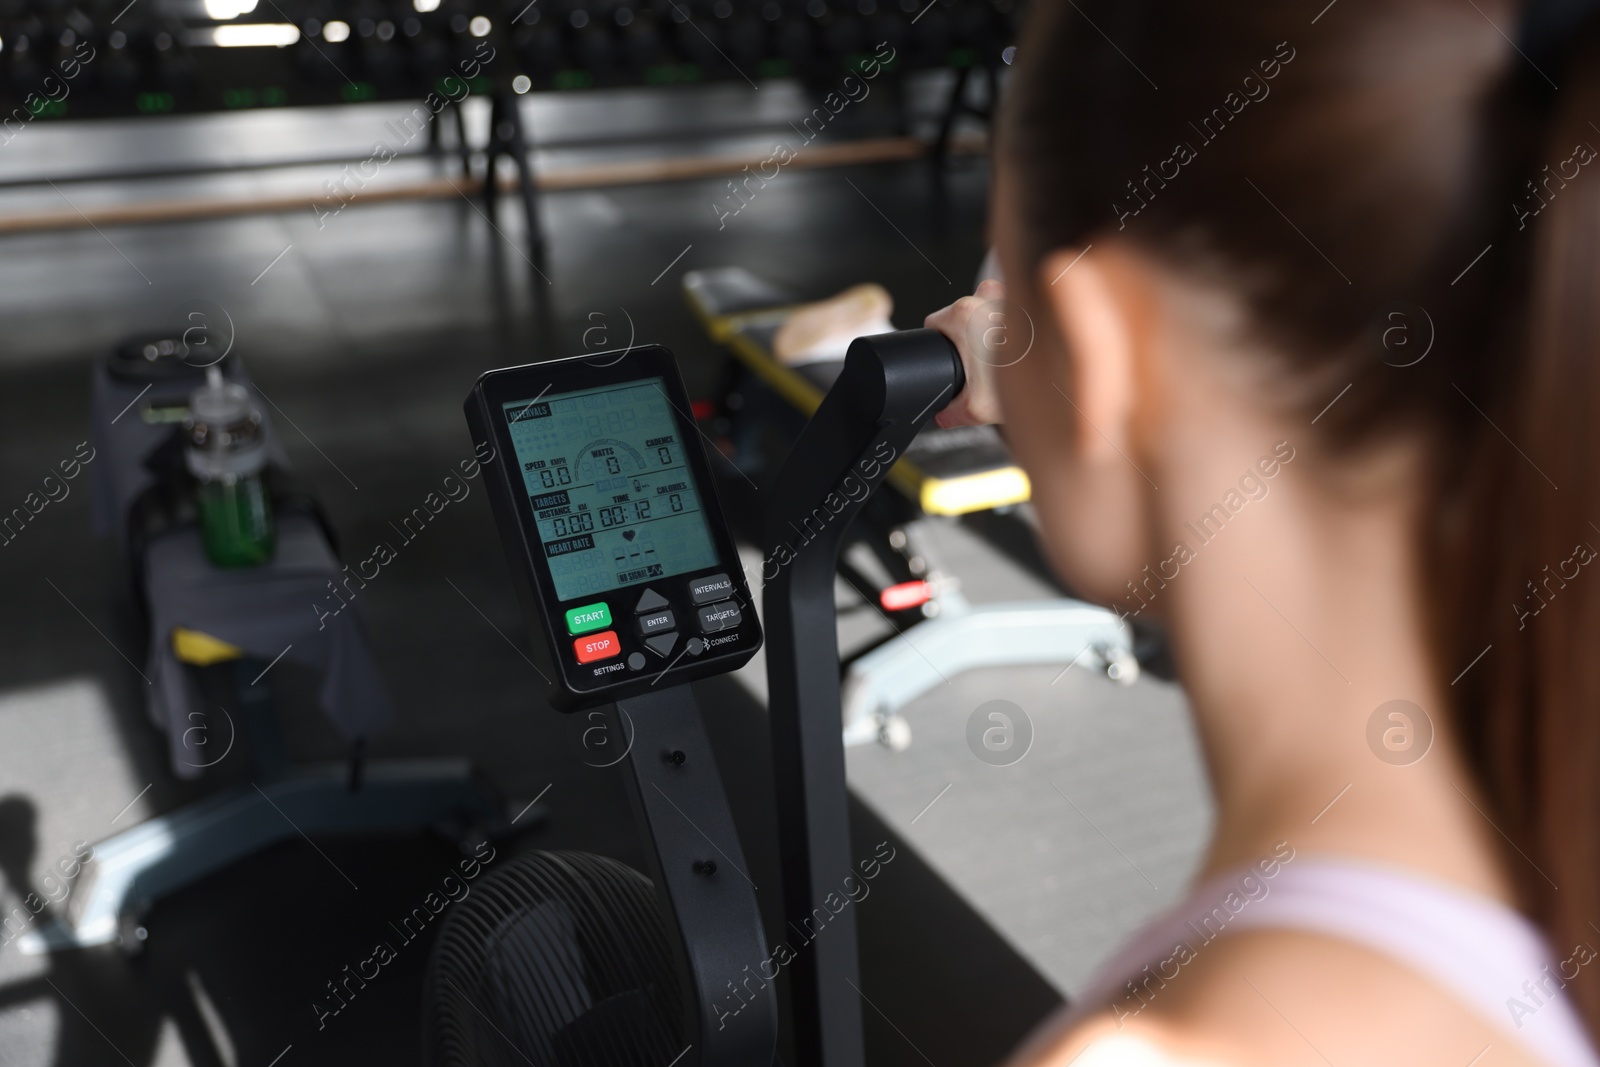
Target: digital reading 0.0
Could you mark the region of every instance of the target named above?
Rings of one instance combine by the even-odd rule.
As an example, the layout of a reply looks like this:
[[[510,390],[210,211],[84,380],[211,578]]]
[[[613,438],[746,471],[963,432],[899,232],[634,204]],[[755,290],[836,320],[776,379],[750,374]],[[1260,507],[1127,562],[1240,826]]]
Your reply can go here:
[[[712,566],[718,559],[675,414],[658,377],[504,403],[504,413],[558,599],[565,600]]]

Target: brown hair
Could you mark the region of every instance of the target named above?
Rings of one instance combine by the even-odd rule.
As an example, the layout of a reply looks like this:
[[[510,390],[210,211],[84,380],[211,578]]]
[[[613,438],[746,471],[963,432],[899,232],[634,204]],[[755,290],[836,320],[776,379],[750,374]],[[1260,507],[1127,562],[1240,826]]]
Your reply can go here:
[[[1600,805],[1600,574],[1576,574],[1600,542],[1600,159],[1600,18],[1538,66],[1509,44],[1523,12],[1502,0],[1339,0],[1317,15],[1304,5],[1034,0],[1000,122],[999,141],[1031,265],[1048,252],[1117,233],[1238,291],[1251,309],[1252,328],[1287,360],[1282,380],[1309,417],[1350,386],[1315,426],[1329,448],[1348,447],[1402,430],[1431,440],[1430,519],[1420,536],[1438,675],[1498,826],[1526,860],[1506,851],[1527,908],[1562,954],[1600,934]],[[1570,987],[1593,1033],[1600,1036],[1600,980]]]

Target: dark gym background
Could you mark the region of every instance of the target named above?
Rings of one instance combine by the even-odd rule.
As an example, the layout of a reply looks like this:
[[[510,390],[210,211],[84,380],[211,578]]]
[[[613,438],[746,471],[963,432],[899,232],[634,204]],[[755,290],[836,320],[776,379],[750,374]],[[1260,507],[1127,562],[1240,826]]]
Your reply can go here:
[[[460,401],[483,369],[583,350],[589,329],[672,347],[695,394],[713,388],[722,358],[687,310],[678,283],[683,270],[738,263],[817,298],[866,279],[888,287],[902,327],[969,291],[983,253],[988,167],[981,154],[959,153],[938,167],[925,160],[784,171],[721,229],[713,208],[730,176],[550,192],[541,201],[548,253],[541,278],[526,257],[524,223],[509,196],[492,227],[467,198],[350,206],[320,228],[312,211],[0,236],[0,487],[7,509],[86,437],[89,362],[126,334],[179,321],[193,305],[225,309],[247,368],[270,400],[297,479],[323,502],[349,554],[376,542],[470,451]],[[1061,666],[963,675],[912,708],[913,747],[851,751],[860,837],[891,829],[904,851],[861,910],[873,1062],[957,1064],[1048,1010],[1124,932],[1177,894],[1210,818],[1179,693],[1152,679],[1127,689]],[[131,960],[113,947],[39,957],[0,950],[0,1062],[12,1066],[414,1064],[425,942],[413,944],[320,1032],[309,1004],[447,872],[454,847],[422,839],[285,843],[161,903],[147,953]],[[108,545],[90,536],[87,478],[0,552],[0,900],[9,911],[73,841],[98,839],[250,773],[242,751],[193,783],[177,782],[144,707],[143,638]],[[642,862],[617,778],[582,764],[517,648],[524,632],[482,492],[443,512],[358,599],[400,718],[372,755],[468,755],[514,801],[543,797],[550,821],[508,847],[580,847]],[[0,177],[360,151],[403,106],[369,106],[33,126],[0,150]],[[596,130],[633,136],[632,152],[711,154],[763,143],[813,105],[795,82],[525,98],[531,127],[552,143]],[[164,180],[3,190],[0,213],[64,210],[131,200],[315,192],[336,166]],[[939,537],[968,597],[976,601],[1059,595],[1028,547],[1024,512],[948,524]],[[764,833],[766,776],[746,754],[760,749],[761,661],[702,691],[747,836]],[[1038,734],[1029,760],[1000,770],[973,760],[963,740],[968,713],[997,695],[1026,708]],[[343,746],[310,701],[315,681],[282,664],[271,685],[295,759],[339,758]],[[622,157],[601,146],[536,152],[541,172]],[[944,881],[943,894],[896,895],[896,878],[923,864]],[[930,74],[913,99],[925,132],[949,80]],[[449,174],[451,164],[397,160],[384,181]],[[892,125],[886,92],[851,121]],[[758,886],[778,882],[769,858],[748,843]],[[847,642],[874,627],[844,601]],[[929,998],[959,989],[967,1000],[942,1008]]]

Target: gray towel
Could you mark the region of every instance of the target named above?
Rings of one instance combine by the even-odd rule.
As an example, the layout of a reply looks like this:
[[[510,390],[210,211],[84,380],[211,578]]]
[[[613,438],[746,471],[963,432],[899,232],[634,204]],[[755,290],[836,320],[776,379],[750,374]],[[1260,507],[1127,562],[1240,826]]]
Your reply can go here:
[[[215,724],[215,709],[199,706],[193,680],[173,651],[171,636],[175,626],[196,630],[240,648],[265,664],[280,657],[322,671],[321,707],[347,740],[374,735],[392,724],[393,710],[372,655],[365,628],[356,612],[341,612],[320,623],[313,607],[329,597],[328,582],[340,577],[341,567],[314,520],[293,514],[279,520],[275,557],[260,566],[222,569],[208,562],[197,528],[180,528],[151,541],[144,562],[151,628],[148,674],[152,682],[149,713],[167,733],[174,772],[190,779],[217,757],[216,747],[208,742],[228,735],[218,729],[190,731],[198,723]]]

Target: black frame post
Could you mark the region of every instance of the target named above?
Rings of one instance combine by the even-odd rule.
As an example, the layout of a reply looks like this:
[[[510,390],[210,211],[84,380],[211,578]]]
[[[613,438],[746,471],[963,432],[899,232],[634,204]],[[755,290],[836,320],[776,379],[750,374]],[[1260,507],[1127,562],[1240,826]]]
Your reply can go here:
[[[694,695],[688,683],[623,699],[606,709],[608,730],[627,745],[626,781],[637,824],[645,831],[651,877],[677,963],[689,1050],[682,1062],[685,1067],[767,1067],[774,1062],[778,1027],[776,995],[771,982],[760,974],[760,964],[769,957],[756,894]]]
[[[791,1006],[799,1067],[862,1067],[865,1063],[855,908],[832,913],[824,901],[848,893],[845,879],[856,875],[851,856],[840,690],[834,574],[846,528],[920,429],[964,387],[964,373],[954,345],[939,331],[922,329],[857,339],[849,349],[844,368],[797,441],[772,485],[765,540],[765,605],[770,713],[787,924],[795,932],[816,927],[817,908],[829,918],[790,963]]]

